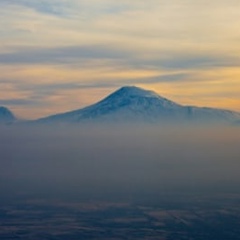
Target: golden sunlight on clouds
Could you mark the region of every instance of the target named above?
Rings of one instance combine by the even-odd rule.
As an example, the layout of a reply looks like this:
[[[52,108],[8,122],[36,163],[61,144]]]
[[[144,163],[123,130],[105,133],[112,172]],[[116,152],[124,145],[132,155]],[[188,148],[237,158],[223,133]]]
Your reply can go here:
[[[108,89],[110,88],[104,88],[76,89],[66,90],[57,92],[52,96],[47,96],[44,100],[44,102],[35,109],[35,107],[30,105],[24,106],[24,107],[20,105],[12,108],[12,110],[16,113],[18,117],[24,117],[28,119],[35,119],[58,113],[65,112],[78,109],[95,103],[105,97],[117,88]]]
[[[168,83],[167,82],[155,84],[149,87],[153,90],[157,91],[159,94],[164,96],[184,105],[193,105],[201,107],[211,107],[227,109],[240,112],[240,93],[239,95],[240,87],[240,69],[236,68],[231,69],[227,68],[225,69],[217,69],[206,71],[196,72],[192,75],[189,76],[199,76],[196,78],[190,78],[183,81],[178,82]],[[148,85],[140,85],[143,87],[148,87]]]
[[[16,98],[17,99],[21,99],[28,98],[29,96],[28,91],[21,91],[21,92],[16,89],[15,85],[10,83],[0,83],[0,99],[4,100],[8,100]]]
[[[22,66],[13,67],[11,66],[4,66],[5,72],[2,73],[2,77],[7,80],[13,79],[11,80],[17,83],[21,82],[25,84],[31,84],[36,85],[49,84],[74,83],[78,83],[79,85],[95,83],[95,84],[102,81],[110,81],[126,80],[137,79],[157,77],[168,72],[164,71],[147,69],[128,68],[125,66],[91,66],[91,64],[88,68],[86,64],[83,69],[81,66],[73,68],[65,68],[61,66],[56,66],[32,65],[28,66],[24,65]]]
[[[240,15],[240,1],[234,0],[215,0],[211,1],[203,0],[163,1],[151,0],[147,1],[137,0],[130,1],[122,0],[118,1],[104,0],[86,0],[78,1],[54,0],[41,4],[35,0],[0,1],[0,36],[1,40],[0,49],[0,105],[5,105],[16,111],[18,115],[33,118],[45,115],[82,107],[97,101],[112,91],[123,85],[136,85],[157,91],[159,94],[183,104],[224,108],[240,111],[240,33],[239,29]]]

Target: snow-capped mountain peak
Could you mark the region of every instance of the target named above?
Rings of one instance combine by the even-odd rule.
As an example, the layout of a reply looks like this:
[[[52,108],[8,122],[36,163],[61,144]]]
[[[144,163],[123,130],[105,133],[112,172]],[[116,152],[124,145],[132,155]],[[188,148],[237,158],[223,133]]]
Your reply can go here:
[[[39,119],[38,122],[49,123],[64,122],[68,123],[75,122],[133,122],[135,123],[140,122],[153,122],[157,123],[170,122],[229,122],[240,119],[240,114],[235,112],[211,108],[203,108],[181,105],[165,98],[152,91],[133,86],[124,86],[114,92],[102,100],[94,104],[84,108],[69,112],[47,117],[42,119]]]
[[[180,105],[163,97],[162,97],[153,91],[147,90],[144,89],[139,87],[133,86],[124,86],[114,92],[108,96],[98,103],[98,104],[102,104],[104,103],[110,105],[120,105],[121,108],[123,106],[121,105],[134,104],[143,107],[143,105],[149,104],[149,108],[151,104],[155,104],[165,106],[172,107],[176,107],[180,106]]]

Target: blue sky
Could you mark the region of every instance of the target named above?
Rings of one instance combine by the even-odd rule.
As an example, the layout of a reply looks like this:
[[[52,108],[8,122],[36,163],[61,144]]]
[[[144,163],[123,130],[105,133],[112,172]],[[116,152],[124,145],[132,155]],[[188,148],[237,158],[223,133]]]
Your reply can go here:
[[[59,0],[43,1],[31,0],[0,0],[0,68],[1,72],[0,81],[0,105],[4,105],[12,109],[18,116],[28,118],[35,118],[82,107],[95,102],[122,85],[135,85],[153,90],[164,96],[183,104],[224,108],[240,111],[240,32],[239,28],[240,18],[240,2],[235,0],[214,0],[210,2],[205,0],[162,1],[152,0],[147,1],[135,0],[131,1],[121,0],[117,1],[103,0]]]

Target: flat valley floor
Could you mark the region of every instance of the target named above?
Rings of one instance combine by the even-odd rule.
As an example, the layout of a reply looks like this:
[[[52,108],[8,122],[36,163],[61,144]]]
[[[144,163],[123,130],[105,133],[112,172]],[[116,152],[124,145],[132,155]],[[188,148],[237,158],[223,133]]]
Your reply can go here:
[[[0,239],[5,240],[15,239],[28,240],[79,240],[83,239],[114,240],[126,239],[133,240],[137,239],[158,240],[233,240],[240,239],[240,194],[227,194],[215,196],[205,196],[198,194],[189,196],[189,195],[170,195],[149,201],[148,196],[144,199],[124,201],[105,201],[81,200],[77,201],[50,199],[25,199],[15,202],[2,203],[0,209]]]

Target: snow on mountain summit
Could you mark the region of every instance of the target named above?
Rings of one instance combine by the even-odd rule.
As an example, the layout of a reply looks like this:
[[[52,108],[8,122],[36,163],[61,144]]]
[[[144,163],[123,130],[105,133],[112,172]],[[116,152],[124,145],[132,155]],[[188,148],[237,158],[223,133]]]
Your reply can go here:
[[[160,96],[153,91],[143,89],[139,87],[133,86],[126,86],[122,87],[109,96],[116,95],[124,97],[134,96],[143,97],[158,97]]]
[[[163,107],[167,107],[171,108],[175,107],[179,107],[180,105],[174,102],[162,97],[153,91],[143,89],[138,87],[132,86],[124,86],[111,94],[95,105],[101,105],[101,108],[103,104],[115,107],[121,107],[121,108],[125,106],[135,105],[139,107],[140,108],[146,107],[151,108],[155,106],[155,105]]]
[[[102,100],[85,108],[76,110],[39,119],[38,122],[46,123],[67,122],[65,123],[78,122],[148,122],[152,123],[175,122],[194,122],[224,122],[233,121],[240,118],[240,114],[230,111],[211,108],[203,108],[181,105],[165,98],[152,91],[133,86],[124,86],[114,92]]]

